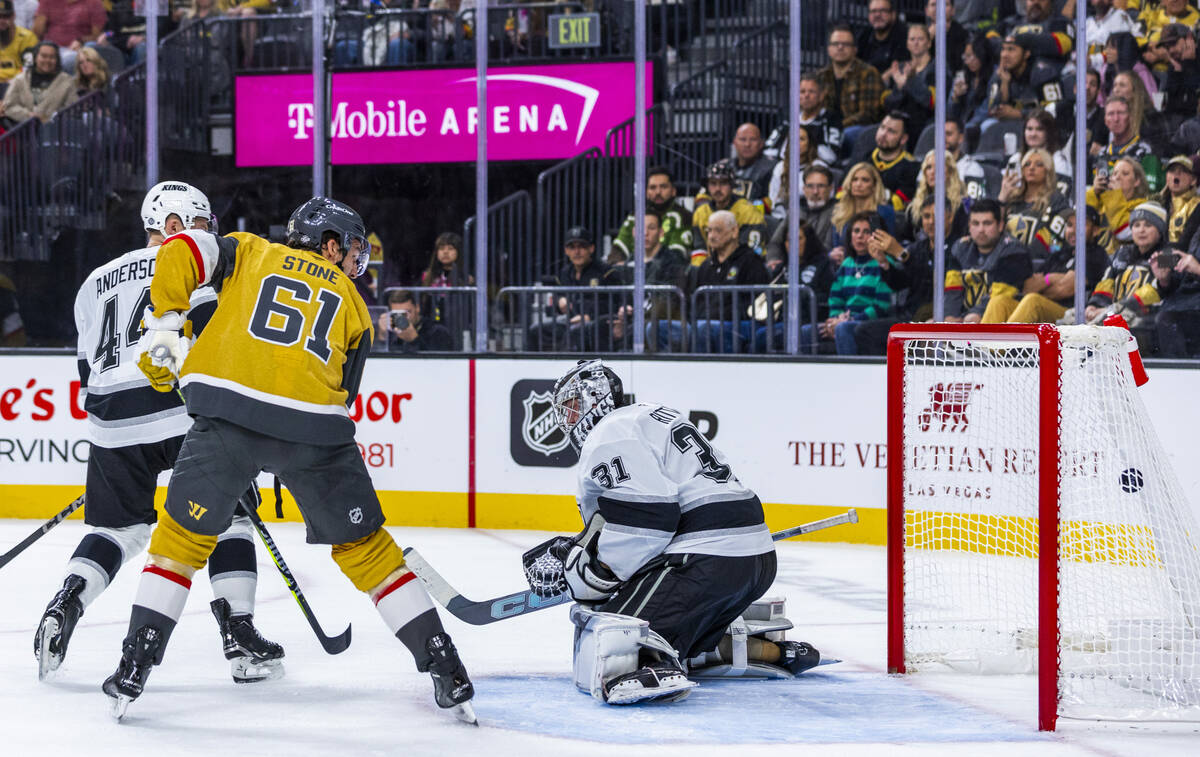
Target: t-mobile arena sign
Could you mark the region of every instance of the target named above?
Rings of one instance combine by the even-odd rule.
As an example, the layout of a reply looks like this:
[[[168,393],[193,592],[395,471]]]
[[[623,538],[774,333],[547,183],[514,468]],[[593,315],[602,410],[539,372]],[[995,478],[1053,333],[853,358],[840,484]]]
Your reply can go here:
[[[476,150],[477,107],[475,70],[468,68],[424,70],[399,70],[332,74],[331,161],[339,165],[474,161]],[[634,116],[634,63],[628,62],[490,68],[488,72],[487,126],[489,160],[526,160],[567,158],[593,147],[603,147],[607,130]],[[280,166],[312,164],[312,77],[308,74],[243,76],[236,78],[236,162],[238,166]],[[646,106],[651,102],[652,64],[646,63]]]

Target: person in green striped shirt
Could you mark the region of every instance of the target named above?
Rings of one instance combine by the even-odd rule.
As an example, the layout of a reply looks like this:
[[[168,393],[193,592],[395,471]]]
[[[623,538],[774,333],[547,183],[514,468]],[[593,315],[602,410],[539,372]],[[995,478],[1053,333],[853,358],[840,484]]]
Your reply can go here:
[[[857,355],[854,333],[858,322],[885,317],[892,309],[892,290],[882,279],[880,263],[869,254],[869,242],[873,231],[880,223],[877,214],[870,212],[861,212],[852,216],[848,224],[850,230],[846,257],[836,272],[829,296],[829,317],[814,329],[810,323],[802,326],[800,339],[802,347],[810,347],[814,339],[833,340],[838,355]]]

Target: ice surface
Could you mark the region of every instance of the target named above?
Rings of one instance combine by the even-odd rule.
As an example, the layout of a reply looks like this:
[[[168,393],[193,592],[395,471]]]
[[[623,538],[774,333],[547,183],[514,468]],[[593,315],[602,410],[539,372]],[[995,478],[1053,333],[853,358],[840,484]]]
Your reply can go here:
[[[408,653],[330,560],[328,549],[305,544],[299,524],[268,524],[319,618],[330,634],[353,622],[353,645],[336,658],[323,653],[261,546],[257,623],[264,635],[285,645],[287,675],[280,680],[250,685],[233,685],[207,605],[212,593],[202,572],[164,660],[121,725],[112,722],[98,684],[115,668],[142,559],[136,557],[83,617],[58,677],[39,685],[32,650],[33,633],[43,607],[60,585],[66,561],[85,529],[82,523],[68,521],[0,571],[0,755],[64,754],[129,757],[152,750],[162,754],[352,755],[613,755],[617,749],[643,754],[728,754],[728,744],[737,743],[739,754],[878,755],[1197,754],[1200,750],[1200,727],[1064,723],[1056,735],[1036,732],[1034,681],[1026,676],[929,675],[894,678],[884,674],[884,551],[875,547],[788,543],[780,545],[780,572],[772,594],[786,597],[797,637],[844,661],[788,682],[705,682],[689,699],[677,704],[609,708],[574,690],[570,677],[570,627],[564,605],[480,628],[447,617],[446,623],[476,683],[480,729],[460,724],[433,704],[428,676],[416,673]],[[474,600],[521,589],[520,554],[548,536],[539,532],[392,528],[399,544],[415,546],[450,582]],[[0,552],[27,535],[36,523],[0,519]]]

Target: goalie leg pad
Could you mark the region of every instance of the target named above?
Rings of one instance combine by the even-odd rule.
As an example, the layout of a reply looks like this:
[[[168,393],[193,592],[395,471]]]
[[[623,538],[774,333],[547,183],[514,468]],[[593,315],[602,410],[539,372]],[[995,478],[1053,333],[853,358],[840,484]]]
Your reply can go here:
[[[676,652],[666,640],[649,628],[648,622],[631,616],[592,611],[576,604],[571,611],[571,618],[576,628],[573,663],[575,686],[598,700],[612,704],[625,704],[651,699],[672,701],[683,698],[697,684],[688,680]],[[641,664],[643,651],[655,653],[661,662],[646,666]]]
[[[689,664],[692,677],[701,679],[720,678],[787,679],[819,664],[820,654],[808,644],[785,641],[785,632],[794,626],[786,616],[786,600],[777,598],[763,598],[752,603],[732,622],[717,649],[690,659]]]

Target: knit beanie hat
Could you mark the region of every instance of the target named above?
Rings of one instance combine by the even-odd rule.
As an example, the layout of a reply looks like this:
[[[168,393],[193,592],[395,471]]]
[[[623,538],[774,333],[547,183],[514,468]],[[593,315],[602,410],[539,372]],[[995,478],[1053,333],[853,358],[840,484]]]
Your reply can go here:
[[[1166,211],[1158,202],[1145,202],[1136,206],[1130,214],[1129,221],[1130,225],[1139,220],[1147,221],[1158,230],[1161,237],[1165,240],[1167,236],[1167,228],[1168,216]]]

